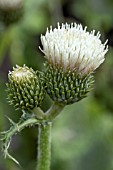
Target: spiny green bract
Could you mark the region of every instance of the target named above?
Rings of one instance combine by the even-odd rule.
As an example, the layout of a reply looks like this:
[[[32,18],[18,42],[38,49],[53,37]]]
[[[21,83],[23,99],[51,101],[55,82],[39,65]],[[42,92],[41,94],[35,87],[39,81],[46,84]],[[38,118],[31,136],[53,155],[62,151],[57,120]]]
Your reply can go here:
[[[37,74],[32,68],[28,68],[28,67],[24,65],[23,67],[16,66],[11,73],[10,71],[8,75],[9,82],[7,83],[8,99],[11,105],[13,105],[17,108],[15,109],[30,110],[31,110],[36,107],[40,106],[44,98],[45,94],[44,80],[43,79],[41,74],[37,75]]]
[[[60,69],[56,67],[55,68],[50,65],[49,63],[47,71],[45,74],[46,76],[46,88],[47,92],[51,98],[55,101],[64,103],[65,104],[71,104],[80,100],[87,96],[87,93],[90,91],[94,81],[93,76],[94,75],[89,75],[82,77],[76,74],[76,71],[72,71],[74,72],[68,70],[67,72],[63,72],[63,70],[61,67]]]

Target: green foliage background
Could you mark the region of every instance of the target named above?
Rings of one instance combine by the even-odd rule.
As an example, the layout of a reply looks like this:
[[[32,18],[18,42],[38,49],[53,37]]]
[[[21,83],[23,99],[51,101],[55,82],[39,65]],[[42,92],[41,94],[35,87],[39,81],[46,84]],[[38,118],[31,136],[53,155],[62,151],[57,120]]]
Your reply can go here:
[[[86,99],[72,105],[66,107],[58,118],[54,121],[52,133],[52,170],[113,170],[113,0],[25,0],[24,3],[24,15],[18,22],[14,23],[7,27],[4,26],[4,22],[0,21],[0,131],[3,131],[11,127],[6,117],[7,115],[15,121],[18,121],[22,111],[15,111],[13,107],[9,105],[6,99],[7,98],[6,87],[7,77],[8,71],[13,69],[11,68],[17,64],[20,65],[26,64],[36,70],[37,69],[41,70],[44,69],[43,62],[44,62],[44,58],[38,47],[41,46],[40,39],[40,35],[45,33],[47,27],[51,25],[56,26],[58,22],[74,22],[81,23],[85,26],[88,25],[88,31],[94,29],[101,32],[102,34],[101,38],[103,42],[108,38],[109,51],[106,56],[106,59],[104,63],[97,71],[95,75],[95,88]],[[36,159],[37,135],[37,127],[29,129],[25,129],[21,134],[14,136],[10,149],[11,154],[20,162],[22,168],[16,165],[9,159],[4,160],[2,156],[2,151],[0,154],[0,170],[18,170],[23,169],[31,170],[35,169]],[[52,102],[47,95],[41,107],[46,111],[50,106]]]

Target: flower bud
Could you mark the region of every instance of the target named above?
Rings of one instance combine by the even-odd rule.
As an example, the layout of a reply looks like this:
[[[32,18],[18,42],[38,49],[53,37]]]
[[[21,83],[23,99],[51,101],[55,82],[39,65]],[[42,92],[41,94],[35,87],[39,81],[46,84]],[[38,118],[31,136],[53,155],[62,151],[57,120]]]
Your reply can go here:
[[[94,30],[90,32],[90,33],[86,31],[86,26],[84,30],[82,26],[83,25],[77,25],[76,23],[69,25],[71,24],[62,24],[62,26],[61,27],[58,23],[58,28],[52,29],[52,27],[51,26],[49,31],[48,28],[45,36],[41,35],[41,41],[43,46],[43,50],[41,50],[45,55],[46,60],[47,58],[47,70],[45,74],[47,79],[46,81],[47,91],[47,92],[53,100],[58,102],[62,102],[66,104],[70,104],[78,101],[85,97],[90,90],[94,81],[93,80],[93,73],[100,65],[104,61],[104,57],[108,50],[106,46],[107,41],[103,44],[102,44],[100,39],[100,35],[99,31],[96,36]]]
[[[9,82],[7,83],[8,97],[9,102],[16,107],[16,109],[28,110],[32,110],[33,108],[38,107],[40,106],[44,98],[45,94],[44,82],[42,76],[40,75],[37,76],[37,74],[32,68],[28,68],[28,67],[24,65],[25,66],[21,67],[17,65],[14,69],[13,67],[13,71],[9,72],[8,76]]]
[[[9,25],[12,23],[16,22],[22,17],[23,13],[23,0],[0,0],[0,19],[3,23],[4,21],[4,24],[8,26]]]

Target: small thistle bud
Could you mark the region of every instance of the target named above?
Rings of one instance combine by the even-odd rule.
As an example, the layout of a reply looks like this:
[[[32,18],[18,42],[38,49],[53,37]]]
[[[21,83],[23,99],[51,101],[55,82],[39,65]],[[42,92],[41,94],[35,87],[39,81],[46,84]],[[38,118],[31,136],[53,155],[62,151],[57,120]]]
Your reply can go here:
[[[32,68],[28,68],[28,67],[24,65],[23,67],[17,66],[14,69],[13,67],[13,71],[9,72],[8,76],[9,82],[7,83],[8,91],[8,97],[10,104],[14,105],[16,108],[17,109],[27,110],[31,110],[36,107],[39,107],[41,104],[44,98],[45,92],[44,86],[44,82],[41,77],[41,75],[36,76],[38,75],[37,74]]]
[[[4,24],[8,26],[8,25],[17,21],[22,17],[23,13],[23,0],[0,0],[0,19],[3,23],[4,21]]]
[[[58,102],[62,102],[66,104],[70,104],[78,101],[85,97],[90,90],[94,81],[93,80],[93,73],[96,68],[98,68],[101,63],[103,63],[105,54],[107,53],[108,49],[106,46],[107,40],[103,45],[101,42],[100,38],[100,34],[95,35],[95,31],[90,32],[90,33],[86,31],[86,26],[84,30],[82,26],[83,25],[78,25],[75,23],[70,25],[68,24],[62,24],[62,26],[61,27],[58,23],[58,28],[56,28],[52,30],[51,26],[49,31],[48,28],[45,36],[41,35],[41,41],[43,46],[43,50],[42,51],[45,55],[46,60],[47,58],[47,68],[46,75],[47,81],[46,79],[47,92],[53,100]]]

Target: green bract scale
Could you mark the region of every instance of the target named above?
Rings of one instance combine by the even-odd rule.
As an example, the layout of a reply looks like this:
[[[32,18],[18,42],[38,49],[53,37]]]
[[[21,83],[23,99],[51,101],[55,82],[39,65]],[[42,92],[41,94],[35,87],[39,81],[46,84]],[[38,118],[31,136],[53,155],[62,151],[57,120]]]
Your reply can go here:
[[[8,76],[9,82],[8,84],[7,82],[8,92],[8,97],[10,104],[14,105],[16,108],[17,109],[27,110],[31,110],[36,107],[40,106],[44,98],[45,94],[45,90],[44,83],[43,79],[41,75],[37,75],[37,74],[32,68],[28,68],[28,67],[24,65],[23,67],[17,66],[14,69],[13,67],[13,71],[9,72]]]
[[[46,81],[47,92],[51,98],[55,101],[64,103],[65,104],[71,104],[80,100],[84,98],[91,89],[93,82],[94,82],[93,75],[88,75],[84,77],[80,77],[80,76],[75,73],[77,72],[72,72],[68,70],[67,72],[63,72],[63,70],[62,68],[60,69],[56,67],[57,68],[51,67],[53,66],[49,64],[47,72],[45,73],[46,75],[47,80]]]

